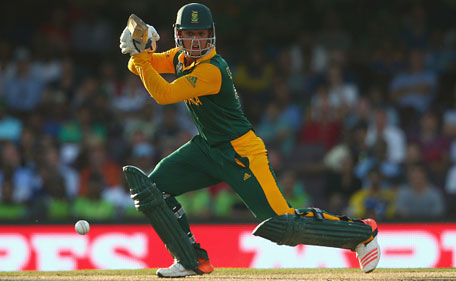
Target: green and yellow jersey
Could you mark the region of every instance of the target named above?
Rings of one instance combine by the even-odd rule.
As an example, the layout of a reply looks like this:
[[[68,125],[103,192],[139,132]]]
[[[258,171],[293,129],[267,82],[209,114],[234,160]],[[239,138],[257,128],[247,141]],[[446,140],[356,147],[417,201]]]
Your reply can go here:
[[[226,62],[221,56],[217,54],[215,48],[207,55],[186,66],[184,53],[178,48],[174,48],[162,53],[152,53],[142,52],[131,57],[128,66],[130,71],[140,76],[144,86],[158,104],[169,104],[184,101],[201,136],[211,145],[215,145],[235,139],[243,135],[252,129],[252,125],[243,114],[237,93],[233,83],[232,75]],[[177,79],[169,83],[161,77],[158,73],[171,73],[176,74]]]

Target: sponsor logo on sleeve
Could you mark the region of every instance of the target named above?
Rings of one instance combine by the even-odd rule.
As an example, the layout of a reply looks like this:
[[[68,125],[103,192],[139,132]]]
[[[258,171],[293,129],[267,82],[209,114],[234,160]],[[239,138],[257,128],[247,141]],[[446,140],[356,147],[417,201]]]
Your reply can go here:
[[[194,88],[196,87],[197,77],[191,76],[187,76],[186,78],[187,80],[192,86]]]

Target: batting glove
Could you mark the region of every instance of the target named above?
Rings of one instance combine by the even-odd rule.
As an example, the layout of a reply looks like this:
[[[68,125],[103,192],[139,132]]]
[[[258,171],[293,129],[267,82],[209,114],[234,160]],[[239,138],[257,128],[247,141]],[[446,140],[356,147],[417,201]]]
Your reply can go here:
[[[152,52],[156,51],[156,43],[160,38],[158,33],[153,26],[147,25],[147,39],[146,43],[135,40],[132,39],[131,33],[127,27],[123,31],[120,37],[120,49],[123,54],[129,54],[132,56],[145,50]]]

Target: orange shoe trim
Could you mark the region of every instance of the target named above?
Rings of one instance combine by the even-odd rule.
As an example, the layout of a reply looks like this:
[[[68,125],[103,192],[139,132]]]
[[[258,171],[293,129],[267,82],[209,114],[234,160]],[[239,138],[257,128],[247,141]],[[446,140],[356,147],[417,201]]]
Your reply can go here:
[[[378,228],[376,223],[375,220],[371,219],[366,219],[364,220],[360,220],[364,223],[370,226],[372,230],[373,231],[374,231]]]
[[[370,226],[372,230],[373,234],[373,235],[366,240],[360,243],[362,244],[366,244],[373,240],[375,236],[376,236],[378,232],[378,228],[376,223],[375,220],[371,219],[363,219],[362,222]]]
[[[201,274],[207,274],[211,273],[214,269],[214,268],[208,259],[203,259],[199,258],[199,264],[197,268],[198,273]]]

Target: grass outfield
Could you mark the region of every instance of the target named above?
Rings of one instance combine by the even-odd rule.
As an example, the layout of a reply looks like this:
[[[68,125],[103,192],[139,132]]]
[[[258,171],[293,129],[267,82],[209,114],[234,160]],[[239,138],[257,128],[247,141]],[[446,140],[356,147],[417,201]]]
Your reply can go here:
[[[170,280],[206,280],[227,281],[234,280],[238,281],[271,280],[277,281],[286,280],[395,280],[456,280],[456,269],[450,268],[428,269],[378,269],[374,272],[369,274],[364,274],[358,269],[250,269],[228,268],[217,268],[212,274],[200,276],[192,276],[185,278],[174,278]],[[168,280],[159,278],[155,275],[155,269],[142,269],[140,270],[94,270],[62,271],[44,272],[32,271],[10,272],[0,272],[0,280],[69,280],[73,281],[78,280],[84,281],[127,280]]]

